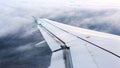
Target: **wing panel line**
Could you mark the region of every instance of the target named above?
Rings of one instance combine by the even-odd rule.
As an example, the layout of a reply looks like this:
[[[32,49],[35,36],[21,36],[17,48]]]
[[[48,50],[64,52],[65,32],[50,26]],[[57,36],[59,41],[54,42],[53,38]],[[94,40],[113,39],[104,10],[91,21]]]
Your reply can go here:
[[[55,25],[54,25],[51,23],[45,20],[43,20],[54,26],[55,27],[59,28],[61,30],[74,36],[90,44],[94,45],[94,46],[103,50],[119,58],[120,58],[120,56],[104,48],[99,46],[99,45],[93,43],[80,37],[69,32]]]

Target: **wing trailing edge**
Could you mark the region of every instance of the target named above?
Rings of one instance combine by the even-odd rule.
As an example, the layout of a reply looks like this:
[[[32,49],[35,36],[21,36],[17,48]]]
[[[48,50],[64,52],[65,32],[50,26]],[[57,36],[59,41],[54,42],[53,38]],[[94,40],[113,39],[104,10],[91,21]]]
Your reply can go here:
[[[89,30],[72,26],[60,23],[46,19],[39,19],[36,21],[40,24],[38,24],[38,29],[39,27],[40,31],[48,44],[50,48],[54,53],[52,55],[50,68],[81,68],[79,67],[84,68],[119,68],[120,66],[120,36],[105,33]],[[66,51],[67,49],[67,53]]]

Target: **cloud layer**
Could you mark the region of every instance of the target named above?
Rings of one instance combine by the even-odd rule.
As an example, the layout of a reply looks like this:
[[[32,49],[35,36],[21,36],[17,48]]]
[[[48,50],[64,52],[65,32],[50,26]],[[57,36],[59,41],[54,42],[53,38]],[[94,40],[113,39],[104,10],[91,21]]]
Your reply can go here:
[[[47,68],[48,65],[49,67],[50,61],[51,53],[47,45],[42,47],[43,48],[38,48],[34,47],[34,43],[35,44],[43,40],[43,39],[39,31],[36,26],[32,17],[33,16],[42,18],[46,18],[71,25],[78,26],[84,28],[100,31],[105,32],[112,33],[118,35],[120,35],[120,31],[119,26],[120,28],[120,21],[119,23],[120,17],[120,9],[119,11],[118,7],[114,8],[112,7],[107,8],[103,8],[100,5],[95,7],[91,6],[86,8],[86,6],[92,5],[92,1],[91,3],[87,5],[83,5],[79,3],[81,1],[77,0],[75,2],[72,0],[69,1],[65,0],[58,1],[54,0],[47,0],[49,1],[41,0],[3,0],[1,1],[0,2],[0,44],[1,42],[0,49],[0,68],[24,68],[28,67],[31,68],[36,68],[40,67],[43,68]],[[84,3],[86,1],[83,1],[80,3]],[[45,61],[44,62],[44,63],[41,62]],[[88,3],[87,1],[86,4]]]

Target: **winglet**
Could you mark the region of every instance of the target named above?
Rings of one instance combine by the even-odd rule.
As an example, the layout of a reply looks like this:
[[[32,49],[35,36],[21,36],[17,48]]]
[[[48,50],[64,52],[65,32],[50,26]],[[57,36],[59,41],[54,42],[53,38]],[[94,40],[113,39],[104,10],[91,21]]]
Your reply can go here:
[[[34,20],[35,23],[38,24],[37,19],[36,17],[32,16]]]

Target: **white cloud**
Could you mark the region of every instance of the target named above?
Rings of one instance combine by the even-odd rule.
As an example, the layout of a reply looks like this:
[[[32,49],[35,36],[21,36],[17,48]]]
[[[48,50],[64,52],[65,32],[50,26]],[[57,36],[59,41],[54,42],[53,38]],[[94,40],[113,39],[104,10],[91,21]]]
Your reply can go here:
[[[103,8],[101,9],[106,8],[104,9],[109,8],[120,8],[120,1],[118,0],[77,0],[74,2],[74,6],[76,4],[80,6],[80,7],[87,8],[98,9],[100,9]]]
[[[0,27],[1,35],[6,33],[7,32],[16,31],[22,26],[26,23],[34,22],[33,21],[32,16],[41,17],[55,18],[59,16],[68,16],[73,17],[71,16],[78,15],[74,12],[79,11],[82,9],[92,9],[90,10],[97,9],[102,10],[106,8],[106,9],[110,8],[119,9],[120,5],[119,6],[120,1],[116,0],[112,1],[114,0],[108,0],[110,1],[106,0],[58,0],[60,1],[56,0],[2,0],[4,1],[0,1],[0,20],[1,18],[0,23]],[[119,15],[116,13],[113,14],[107,17],[106,16],[101,18],[102,17],[97,17],[98,20],[106,20],[104,19],[108,20],[109,19],[114,22],[118,23],[119,21],[118,22],[119,18]],[[84,20],[82,21],[88,21],[93,19],[97,19],[96,18],[93,18]],[[85,16],[81,13],[77,14],[80,16]],[[73,20],[72,22],[74,22]]]

